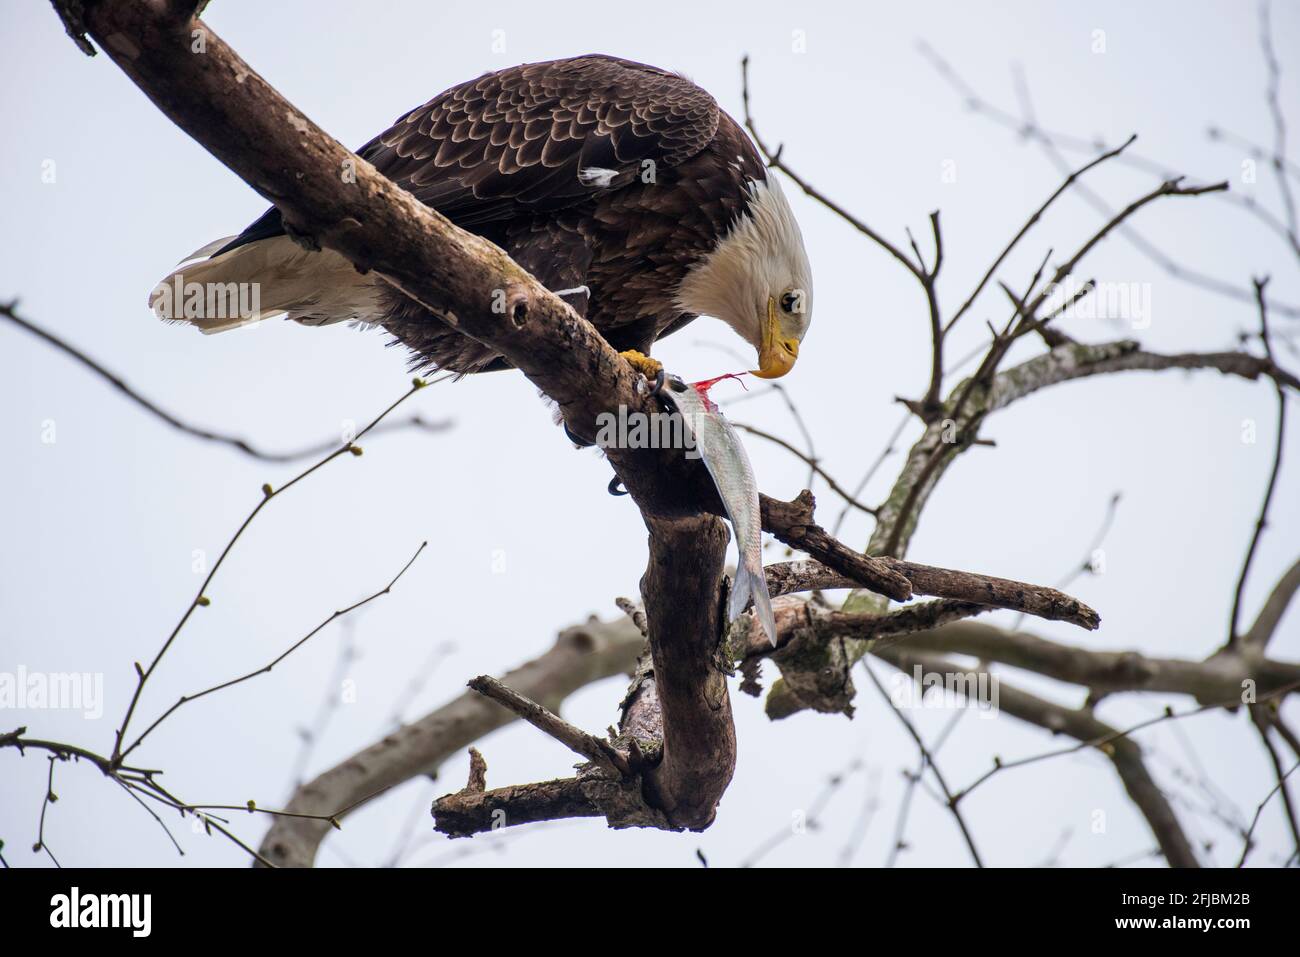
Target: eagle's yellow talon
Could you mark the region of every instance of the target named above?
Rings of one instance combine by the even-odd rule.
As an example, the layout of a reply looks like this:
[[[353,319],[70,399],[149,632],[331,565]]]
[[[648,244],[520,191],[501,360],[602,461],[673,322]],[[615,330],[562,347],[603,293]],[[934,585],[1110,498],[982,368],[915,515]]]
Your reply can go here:
[[[637,371],[650,380],[655,380],[663,370],[663,364],[655,359],[645,355],[637,350],[628,350],[620,353],[621,357]]]

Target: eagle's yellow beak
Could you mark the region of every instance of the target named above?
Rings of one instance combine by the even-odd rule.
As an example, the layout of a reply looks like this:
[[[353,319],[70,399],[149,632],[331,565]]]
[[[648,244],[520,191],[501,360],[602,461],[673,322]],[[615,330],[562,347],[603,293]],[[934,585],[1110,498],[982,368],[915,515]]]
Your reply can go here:
[[[791,337],[783,337],[776,300],[770,297],[767,308],[767,316],[763,331],[759,356],[759,370],[753,370],[752,374],[761,378],[774,379],[785,375],[792,369],[798,356],[799,341]]]

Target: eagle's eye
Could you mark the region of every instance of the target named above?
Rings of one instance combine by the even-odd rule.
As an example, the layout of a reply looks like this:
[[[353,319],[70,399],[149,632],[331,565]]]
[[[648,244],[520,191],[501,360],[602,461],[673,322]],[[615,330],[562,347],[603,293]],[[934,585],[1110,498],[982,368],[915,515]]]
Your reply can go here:
[[[801,299],[797,292],[792,290],[784,293],[779,302],[784,313],[792,315],[799,310]]]

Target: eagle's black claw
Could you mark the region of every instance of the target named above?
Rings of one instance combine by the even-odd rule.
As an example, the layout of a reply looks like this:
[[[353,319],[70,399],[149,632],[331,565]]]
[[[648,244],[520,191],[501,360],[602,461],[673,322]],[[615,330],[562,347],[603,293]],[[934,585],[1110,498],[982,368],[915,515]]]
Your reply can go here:
[[[664,386],[667,378],[666,371],[661,367],[656,375],[653,386],[650,391],[650,395],[654,396],[660,393]]]
[[[561,420],[562,427],[566,435],[573,444],[579,447],[585,448],[594,446],[595,443],[582,438],[578,436],[570,430],[566,422]]]
[[[610,481],[607,488],[609,493],[614,496],[623,496],[629,494],[627,490],[621,487],[621,480],[616,474]]]

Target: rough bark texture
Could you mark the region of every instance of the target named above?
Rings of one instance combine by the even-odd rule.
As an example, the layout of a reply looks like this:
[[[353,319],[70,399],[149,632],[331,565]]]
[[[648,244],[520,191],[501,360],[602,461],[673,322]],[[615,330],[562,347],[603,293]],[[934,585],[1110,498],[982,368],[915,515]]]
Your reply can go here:
[[[913,591],[905,577],[873,557],[856,552],[832,537],[814,520],[815,499],[809,491],[805,490],[791,502],[784,502],[761,496],[763,527],[785,544],[805,552],[829,567],[856,581],[867,583],[871,590],[898,601],[909,599]]]
[[[736,742],[726,678],[722,669],[720,649],[725,624],[721,584],[729,533],[720,519],[704,515],[670,520],[650,520],[650,557],[642,585],[662,727],[663,752],[661,762],[647,774],[646,786],[653,805],[663,810],[672,824],[698,831],[710,825],[735,768]]]
[[[677,828],[666,821],[660,813],[646,806],[637,782],[618,782],[597,774],[580,774],[576,777],[484,790],[470,788],[439,798],[434,805],[435,829],[451,838],[464,837],[508,827],[548,820],[577,817],[604,817],[612,828],[645,827],[672,830]]]
[[[928,566],[886,557],[881,563],[903,575],[910,583],[914,593],[983,604],[988,606],[1015,610],[1049,620],[1064,620],[1090,630],[1097,630],[1101,619],[1096,612],[1081,602],[1055,589],[989,576],[974,576],[968,573]]]

